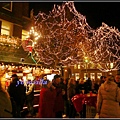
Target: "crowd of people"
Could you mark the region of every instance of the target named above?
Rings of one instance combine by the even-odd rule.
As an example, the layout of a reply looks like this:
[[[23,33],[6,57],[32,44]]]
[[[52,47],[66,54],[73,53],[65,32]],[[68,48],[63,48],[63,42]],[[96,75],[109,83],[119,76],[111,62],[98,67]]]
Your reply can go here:
[[[45,92],[44,88],[42,88],[41,93],[42,97],[43,96],[46,95],[45,97],[40,98],[39,116],[40,118],[45,117],[47,116],[51,118],[52,117],[58,118],[62,118],[63,113],[64,114],[69,118],[75,118],[77,114],[77,113],[73,104],[71,100],[72,97],[77,94],[86,94],[90,92],[92,92],[96,94],[98,94],[97,99],[96,109],[98,114],[103,118],[105,117],[107,118],[112,117],[110,118],[115,117],[117,118],[119,115],[118,116],[114,116],[115,104],[113,106],[114,106],[114,110],[113,108],[111,108],[112,104],[111,99],[113,100],[117,100],[116,103],[117,104],[119,104],[120,100],[119,102],[120,93],[119,95],[120,76],[118,73],[115,77],[111,75],[105,76],[101,76],[99,82],[93,82],[89,77],[86,81],[84,78],[82,78],[76,81],[74,78],[71,78],[64,80],[59,76],[57,79],[55,75],[55,79],[54,77],[53,82],[50,82],[51,85],[48,86],[50,87],[46,87],[46,91],[47,89],[49,91],[48,94],[50,95],[47,95],[47,91]],[[109,112],[105,115],[104,116],[104,111],[106,107],[109,103],[108,111],[112,109],[113,116],[108,114]],[[41,109],[45,109],[44,114],[45,112],[44,116],[41,116],[40,111],[40,109],[43,113],[43,111]],[[82,110],[79,114],[82,119],[83,115]],[[46,109],[47,109],[48,105],[50,109],[47,112]],[[117,89],[117,93],[114,92],[116,91],[113,91]],[[108,91],[106,93],[106,88],[107,88]],[[52,92],[52,94],[49,94],[49,92]],[[45,100],[43,99],[46,99],[47,100],[45,103]],[[56,96],[54,97],[49,97],[51,96]],[[113,86],[113,90],[112,88],[111,86]],[[42,104],[43,106],[42,108],[41,106]],[[49,113],[50,116],[48,116],[48,114]],[[119,112],[118,110],[117,115]],[[106,86],[105,87],[101,87],[104,86]],[[114,98],[115,96],[116,98],[116,99]],[[102,102],[105,101],[107,101],[106,102]],[[109,90],[110,88],[110,92]],[[43,92],[44,90],[44,94]],[[44,105],[43,104],[44,101]],[[107,104],[105,103],[107,102]],[[45,106],[46,105],[46,108]],[[120,110],[120,107],[119,108]],[[51,115],[50,114],[51,112]]]
[[[69,118],[75,118],[77,114],[76,110],[71,100],[74,95],[79,94],[86,94],[90,92],[97,94],[97,101],[96,106],[97,114],[98,112],[100,118],[120,118],[120,89],[119,90],[120,84],[120,76],[118,73],[115,77],[111,75],[105,76],[101,76],[100,81],[98,82],[93,82],[89,77],[85,80],[84,78],[81,78],[77,81],[73,78],[62,79],[61,76],[56,74],[53,79],[54,80],[50,81],[44,76],[42,87],[40,92],[39,105],[37,118],[62,118],[64,114],[65,116]],[[6,92],[3,88],[2,88],[0,83],[0,97],[1,95],[0,104],[0,117],[4,117],[2,118],[9,117],[18,118],[22,117],[21,112],[25,103],[27,104],[28,110],[32,117],[36,116],[35,115],[33,106],[34,94],[34,84],[29,84],[25,86],[24,84],[19,84],[16,86],[19,80],[17,75],[13,73],[12,77],[12,81]],[[82,118],[82,110],[80,113],[80,117]]]

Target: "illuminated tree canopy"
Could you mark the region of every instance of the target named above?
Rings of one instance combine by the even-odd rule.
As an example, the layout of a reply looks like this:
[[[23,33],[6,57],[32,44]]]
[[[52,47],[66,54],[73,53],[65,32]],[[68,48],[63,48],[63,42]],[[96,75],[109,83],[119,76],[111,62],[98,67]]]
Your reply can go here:
[[[104,23],[102,23],[102,26],[95,30],[93,37],[90,39],[92,39],[92,43],[95,43],[92,45],[95,45],[91,48],[91,52],[89,52],[89,56],[93,62],[98,64],[99,65],[99,69],[104,70],[102,71],[117,70],[119,68],[120,54],[120,31],[119,33],[118,29],[110,27]],[[111,67],[110,65],[111,63]]]
[[[73,64],[79,61],[79,63],[82,59],[83,53],[79,47],[79,43],[82,42],[86,41],[85,40],[88,36],[89,32],[91,29],[89,25],[87,24],[86,19],[84,16],[77,12],[74,6],[74,3],[72,2],[67,2],[62,5],[63,6],[58,6],[54,5],[54,7],[52,11],[47,16],[45,13],[39,12],[39,13],[35,18],[35,29],[42,37],[39,39],[38,40],[34,48],[38,55],[40,59],[38,59],[46,65],[51,65],[55,67],[55,66],[60,64],[64,65]],[[79,55],[78,53],[79,51]]]
[[[42,62],[42,64],[48,66],[56,68],[57,65],[70,65],[78,63],[83,62],[84,57],[88,57],[90,61],[98,65],[99,69],[103,71],[107,71],[120,69],[120,38],[120,33],[118,29],[111,27],[104,23],[100,27],[95,30],[90,27],[86,21],[86,17],[77,12],[76,8],[75,10],[74,2],[66,2],[61,5],[63,6],[55,5],[52,11],[50,11],[48,15],[42,12],[39,12],[37,16],[35,16],[35,24],[34,28],[37,32],[39,36],[38,40],[36,39],[34,40],[33,45],[36,55],[37,53],[38,61],[36,62]]]

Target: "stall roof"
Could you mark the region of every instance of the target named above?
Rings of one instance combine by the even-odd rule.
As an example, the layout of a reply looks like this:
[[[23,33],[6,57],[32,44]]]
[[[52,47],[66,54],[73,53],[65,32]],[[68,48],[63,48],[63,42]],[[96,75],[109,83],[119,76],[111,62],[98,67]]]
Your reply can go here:
[[[22,46],[18,47],[9,46],[5,45],[0,45],[0,62],[3,63],[1,62],[6,63],[20,64],[31,65],[36,65],[35,61],[33,61],[33,60],[29,54],[29,52],[28,51],[24,51],[23,47]]]

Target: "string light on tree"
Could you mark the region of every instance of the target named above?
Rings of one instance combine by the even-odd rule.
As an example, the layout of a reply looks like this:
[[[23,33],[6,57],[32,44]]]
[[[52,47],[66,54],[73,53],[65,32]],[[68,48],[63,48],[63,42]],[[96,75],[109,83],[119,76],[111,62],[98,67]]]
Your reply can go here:
[[[85,17],[76,11],[74,4],[74,2],[66,2],[61,5],[63,6],[55,5],[52,11],[50,11],[48,15],[42,12],[38,12],[40,13],[35,17],[35,29],[37,32],[42,34],[42,37],[39,38],[36,45],[34,46],[34,50],[37,51],[39,57],[41,62],[42,62],[46,65],[49,65],[55,68],[58,64],[68,65],[69,64],[74,64],[80,61],[81,61],[83,54],[82,52],[78,52],[80,51],[79,43],[81,42],[85,42],[85,41],[89,36],[89,32],[90,34],[92,30],[90,26],[87,24],[86,19]]]
[[[93,43],[94,41],[94,46],[92,47],[91,52],[88,53],[92,60],[93,62],[98,64],[100,70],[105,71],[118,70],[120,66],[120,61],[119,63],[120,59],[120,31],[119,33],[118,29],[110,27],[104,23],[102,23],[102,26],[95,30],[94,34],[92,38]]]

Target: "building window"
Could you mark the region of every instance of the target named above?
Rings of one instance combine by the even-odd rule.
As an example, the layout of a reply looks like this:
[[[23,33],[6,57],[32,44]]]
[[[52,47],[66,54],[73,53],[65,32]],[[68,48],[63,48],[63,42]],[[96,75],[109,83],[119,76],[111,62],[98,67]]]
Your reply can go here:
[[[77,69],[77,64],[75,64],[74,67],[74,69]]]
[[[93,82],[95,79],[95,73],[90,73],[90,78]]]
[[[11,36],[12,34],[13,24],[9,22],[5,21],[2,20],[1,33],[1,35],[7,35]]]
[[[22,40],[27,40],[25,39],[29,36],[29,32],[25,30],[22,30]]]
[[[81,77],[79,76],[80,74],[79,73],[75,73],[75,80],[77,80]]]
[[[110,63],[110,67],[111,69],[115,66],[114,65],[113,63]]]
[[[12,2],[3,2],[2,4],[2,8],[12,12]]]
[[[78,65],[78,69],[80,69],[80,65]]]
[[[100,78],[102,75],[102,73],[97,73],[97,79],[101,79]]]

